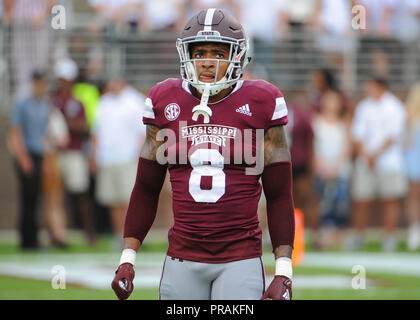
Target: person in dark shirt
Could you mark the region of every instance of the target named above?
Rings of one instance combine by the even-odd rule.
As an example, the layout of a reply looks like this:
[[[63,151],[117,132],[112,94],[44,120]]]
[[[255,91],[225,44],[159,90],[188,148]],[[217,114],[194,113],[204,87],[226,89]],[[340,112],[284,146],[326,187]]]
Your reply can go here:
[[[96,239],[93,220],[88,196],[89,182],[89,171],[87,158],[83,151],[84,140],[88,131],[88,126],[84,106],[79,100],[75,99],[72,93],[73,82],[76,78],[78,73],[78,67],[74,61],[70,59],[62,59],[57,62],[54,68],[55,75],[57,79],[57,90],[52,94],[52,98],[53,105],[61,111],[66,121],[69,132],[69,143],[60,149],[58,157],[58,165],[62,181],[66,192],[70,197],[70,203],[73,207],[74,211],[80,215],[83,226],[85,230],[87,240],[90,245],[94,244]]]
[[[40,246],[38,235],[39,227],[37,219],[37,208],[40,196],[41,184],[41,174],[44,151],[44,137],[47,126],[49,111],[51,106],[46,96],[46,87],[47,85],[45,75],[40,71],[35,71],[32,76],[32,91],[30,95],[18,101],[14,107],[11,114],[10,125],[8,136],[8,142],[9,148],[14,157],[15,165],[19,182],[19,189],[20,195],[19,200],[20,210],[19,221],[20,245],[22,249],[38,249]]]

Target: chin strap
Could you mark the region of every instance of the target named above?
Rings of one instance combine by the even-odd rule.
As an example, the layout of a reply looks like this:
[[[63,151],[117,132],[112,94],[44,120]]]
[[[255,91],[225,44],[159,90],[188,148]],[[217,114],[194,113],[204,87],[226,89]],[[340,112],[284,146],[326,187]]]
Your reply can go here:
[[[212,111],[207,105],[209,99],[210,91],[210,84],[206,84],[201,97],[200,105],[195,106],[192,111],[193,113],[192,120],[197,121],[199,115],[203,115],[204,121],[204,123],[209,123],[210,119],[212,115]]]

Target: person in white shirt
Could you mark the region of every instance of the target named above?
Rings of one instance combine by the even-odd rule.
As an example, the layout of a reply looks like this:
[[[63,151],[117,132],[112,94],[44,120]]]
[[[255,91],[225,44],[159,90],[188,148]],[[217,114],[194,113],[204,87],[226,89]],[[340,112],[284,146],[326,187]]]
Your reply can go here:
[[[418,18],[420,10],[420,2],[417,0],[356,0],[357,4],[361,5],[366,9],[367,17],[367,28],[365,32],[370,35],[385,37],[393,36],[404,42],[409,41],[416,40],[419,34],[420,28],[420,22]]]
[[[321,249],[326,249],[337,244],[340,237],[341,229],[347,226],[347,222],[349,209],[349,179],[351,168],[348,124],[345,119],[342,105],[343,103],[340,93],[329,89],[323,96],[321,100],[321,111],[313,118],[314,142],[314,156],[315,190],[318,196],[321,227],[320,234],[317,245]]]
[[[234,10],[236,15],[240,21],[244,21],[245,26],[244,27],[247,31],[249,37],[263,41],[267,43],[272,43],[287,35],[289,19],[288,18],[288,0],[270,0],[264,1],[264,5],[262,5],[256,1],[248,0],[234,0]]]
[[[109,82],[108,87],[109,91],[100,98],[97,109],[97,116],[93,125],[92,136],[91,164],[97,173],[96,195],[98,202],[110,208],[110,216],[117,244],[119,239],[122,240],[123,227],[130,196],[135,180],[139,152],[145,136],[145,127],[141,121],[144,108],[145,97],[122,79],[114,79]]]
[[[185,20],[186,0],[139,0],[140,3],[139,30],[144,33],[153,33],[161,31],[166,32],[181,31],[183,26],[181,22]]]
[[[141,1],[139,0],[89,0],[89,4],[92,8],[96,14],[93,20],[93,25],[91,25],[91,31],[98,31],[102,28],[111,25],[120,26],[124,24],[128,24],[133,23],[138,21],[139,15],[139,8]]]
[[[420,34],[420,1],[416,0],[393,0],[397,3],[390,9],[394,9],[393,10],[390,23],[390,33],[397,38],[402,42],[408,43],[412,42],[417,41]]]
[[[253,59],[253,63],[260,64],[266,68],[273,68],[276,56],[280,54],[276,46],[279,41],[287,37],[289,33],[289,18],[288,14],[289,4],[289,0],[265,0],[263,6],[261,2],[250,0],[233,0],[233,10],[234,16],[238,17],[238,20],[243,22],[244,29],[247,30],[247,35],[250,40],[251,55]],[[278,72],[271,71],[271,77],[276,78],[282,75]]]
[[[314,39],[314,46],[323,53],[323,59],[325,64],[328,68],[337,70],[342,75],[341,80],[341,85],[348,89],[351,87],[351,74],[348,67],[349,56],[354,55],[358,47],[358,42],[357,40],[358,34],[352,27],[352,7],[354,4],[354,0],[314,0],[315,8],[311,25],[311,29]]]
[[[46,70],[48,68],[52,50],[51,27],[49,23],[49,18],[52,8],[56,4],[57,0],[40,0],[36,1],[30,0],[16,0],[12,1],[3,1],[5,23],[10,25],[10,40],[11,75],[14,85],[17,100],[31,93],[31,74],[34,69]],[[10,41],[4,39],[5,43]]]
[[[359,241],[353,241],[353,248],[361,244],[361,237],[366,227],[369,212],[375,199],[380,199],[385,233],[383,241],[383,250],[390,251],[394,250],[396,246],[395,232],[400,214],[400,201],[407,191],[407,180],[404,173],[403,138],[406,119],[405,108],[401,101],[387,89],[385,80],[379,77],[371,76],[365,83],[366,98],[359,103],[356,109],[352,125],[352,139],[355,146],[356,160],[353,176],[352,194],[354,202],[352,218],[352,226],[357,232],[353,239],[359,239]]]
[[[194,14],[200,11],[201,10],[211,8],[222,8],[228,11],[232,11],[233,3],[234,0],[189,0],[188,2],[189,12]]]
[[[355,34],[351,27],[353,0],[315,0],[315,11],[313,15],[313,20],[312,27],[318,33],[316,37],[316,43],[320,50],[328,54],[337,53],[335,54],[351,52],[356,48]]]
[[[416,59],[418,55],[415,51],[416,44],[420,35],[420,0],[357,0],[357,4],[361,5],[365,8],[366,16],[366,29],[361,30],[360,48],[358,52],[359,59],[357,74],[363,75],[367,72],[381,73],[385,77],[392,77],[394,79],[416,78],[416,71],[412,68],[403,67],[417,64]],[[392,62],[394,56],[398,56],[398,60],[405,63]]]

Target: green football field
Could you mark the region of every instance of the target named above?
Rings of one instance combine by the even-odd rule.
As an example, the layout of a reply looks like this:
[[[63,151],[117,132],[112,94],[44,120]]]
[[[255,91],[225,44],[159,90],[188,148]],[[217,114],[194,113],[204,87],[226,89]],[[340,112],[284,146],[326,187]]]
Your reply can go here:
[[[91,300],[116,299],[109,286],[119,259],[120,252],[112,249],[112,240],[104,235],[94,247],[86,247],[81,239],[74,239],[67,250],[45,249],[40,252],[23,252],[11,241],[0,241],[0,299],[42,299]],[[396,253],[382,253],[379,249],[379,243],[371,242],[357,252],[341,252],[337,250],[322,252],[307,250],[303,264],[294,268],[293,298],[299,300],[314,299],[339,300],[354,299],[359,300],[380,299],[420,299],[420,252],[406,252],[403,242]],[[152,300],[158,298],[158,287],[166,246],[165,242],[159,241],[150,241],[141,250],[137,258],[135,290],[129,299],[143,299]],[[263,256],[268,282],[274,270],[272,255],[268,249]]]
[[[367,300],[371,299],[376,300],[389,299],[393,300],[402,299],[420,299],[420,277],[396,276],[392,276],[381,274],[373,274],[368,276],[382,285],[380,287],[362,290],[338,289],[294,289],[293,294],[294,300],[345,300],[349,299],[356,300]],[[45,281],[25,279],[5,276],[0,276],[0,300],[19,299],[75,300],[99,300],[116,299],[111,289],[107,290],[102,290],[86,288],[76,285],[67,285],[66,290],[56,290],[52,289],[50,282]],[[158,298],[158,289],[140,289],[136,288],[129,299],[135,299],[154,300]],[[304,268],[296,268],[295,274],[341,274],[334,271],[326,269]]]

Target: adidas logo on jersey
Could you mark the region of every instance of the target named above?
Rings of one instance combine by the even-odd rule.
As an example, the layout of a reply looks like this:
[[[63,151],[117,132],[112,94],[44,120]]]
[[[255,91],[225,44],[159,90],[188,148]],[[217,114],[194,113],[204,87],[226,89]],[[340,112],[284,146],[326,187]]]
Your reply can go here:
[[[252,116],[252,112],[250,112],[250,109],[248,104],[247,104],[237,109],[236,108],[236,112],[238,112],[244,114],[248,116]]]

